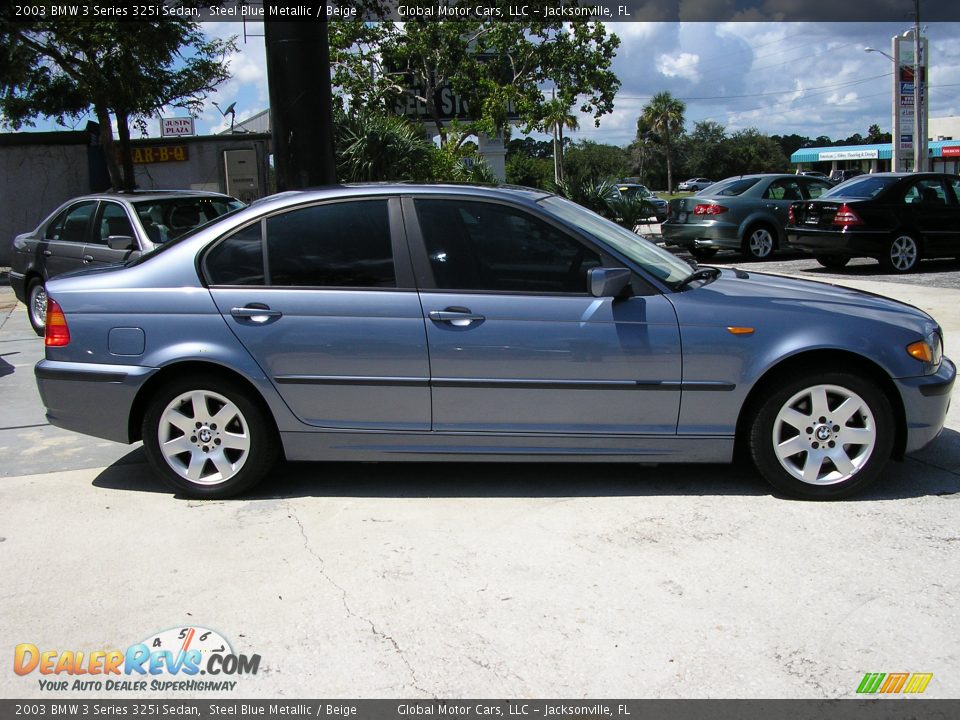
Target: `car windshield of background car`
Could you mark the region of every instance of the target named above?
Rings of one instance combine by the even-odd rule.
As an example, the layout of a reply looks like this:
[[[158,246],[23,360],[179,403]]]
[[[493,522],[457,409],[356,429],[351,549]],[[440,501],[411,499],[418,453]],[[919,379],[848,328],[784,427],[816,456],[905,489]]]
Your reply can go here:
[[[628,230],[568,200],[556,196],[552,196],[539,201],[540,205],[557,217],[603,243],[613,247],[655,277],[668,284],[678,283],[686,278],[691,272],[691,265],[678,259],[671,253],[645,240]]]
[[[736,179],[723,181],[710,187],[710,196],[738,196],[759,182],[759,178],[738,178]]]
[[[868,177],[857,177],[835,187],[821,196],[823,199],[835,197],[864,198],[873,198],[888,187],[897,182],[898,178],[894,177]]]

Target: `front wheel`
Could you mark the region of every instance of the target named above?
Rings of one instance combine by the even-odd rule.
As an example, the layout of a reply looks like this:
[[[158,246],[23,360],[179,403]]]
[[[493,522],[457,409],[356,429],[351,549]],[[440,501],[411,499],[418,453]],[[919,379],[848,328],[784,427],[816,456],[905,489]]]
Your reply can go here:
[[[852,373],[828,372],[806,375],[783,384],[766,398],[755,413],[750,429],[749,446],[755,465],[769,483],[784,493],[798,498],[822,500],[842,498],[858,492],[875,480],[891,454],[894,438],[894,415],[886,395],[874,384]]]
[[[279,443],[274,429],[262,409],[236,385],[214,377],[197,377],[178,380],[164,386],[150,402],[143,422],[142,435],[147,456],[155,471],[175,490],[195,498],[224,498],[239,494],[264,478],[278,459]]]
[[[880,259],[881,266],[888,272],[900,274],[912,272],[917,269],[921,256],[919,245],[914,237],[908,234],[903,234],[895,237],[886,244],[884,253]]]
[[[45,333],[45,326],[47,307],[47,295],[44,282],[39,278],[33,278],[29,283],[27,290],[27,306],[28,318],[33,329],[37,335],[43,336]]]
[[[742,245],[742,252],[751,260],[763,260],[768,259],[775,249],[776,242],[774,234],[770,227],[761,225],[751,227],[744,239]]]

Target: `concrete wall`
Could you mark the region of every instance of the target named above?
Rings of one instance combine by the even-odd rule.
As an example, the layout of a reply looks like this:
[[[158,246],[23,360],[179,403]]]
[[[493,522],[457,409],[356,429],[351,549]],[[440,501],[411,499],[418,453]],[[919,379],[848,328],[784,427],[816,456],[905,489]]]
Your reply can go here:
[[[89,192],[86,133],[78,133],[81,144],[48,145],[44,144],[0,147],[0,267],[9,266],[10,248],[14,236],[33,229],[61,203],[72,197]]]
[[[0,136],[0,267],[9,266],[10,246],[14,236],[33,229],[63,201],[91,192],[88,162],[88,134],[84,132],[20,133]],[[268,194],[268,136],[243,134],[169,139],[150,138],[133,141],[133,148],[186,146],[188,159],[184,161],[134,164],[136,181],[139,189],[189,189],[227,192],[223,151],[235,149],[254,149],[260,185],[235,193],[246,202]]]

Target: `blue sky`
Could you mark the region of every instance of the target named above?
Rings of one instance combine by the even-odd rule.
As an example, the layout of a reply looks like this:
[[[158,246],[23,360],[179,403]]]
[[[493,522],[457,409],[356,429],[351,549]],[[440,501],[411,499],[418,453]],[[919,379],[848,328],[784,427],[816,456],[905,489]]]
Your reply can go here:
[[[609,23],[608,28],[622,39],[613,67],[622,83],[613,114],[603,117],[597,129],[590,118],[581,118],[581,129],[571,137],[623,145],[633,140],[637,117],[652,94],[666,89],[687,103],[688,130],[696,120],[714,119],[732,130],[754,127],[768,133],[844,138],[856,132],[864,135],[874,122],[889,132],[892,63],[880,54],[864,52],[865,45],[890,52],[890,38],[910,26],[907,20],[900,24],[878,23]],[[268,108],[267,81],[262,37],[244,37],[241,23],[208,23],[203,27],[208,34],[220,37],[237,35],[239,50],[230,60],[233,77],[211,98],[224,107],[235,101],[238,121]],[[931,43],[930,116],[960,115],[960,23],[933,23],[924,30]],[[220,131],[230,125],[210,103],[196,123],[198,134]],[[150,123],[151,135],[159,135],[158,122]],[[247,32],[260,32],[258,25],[248,23]],[[55,129],[48,122],[36,129]]]

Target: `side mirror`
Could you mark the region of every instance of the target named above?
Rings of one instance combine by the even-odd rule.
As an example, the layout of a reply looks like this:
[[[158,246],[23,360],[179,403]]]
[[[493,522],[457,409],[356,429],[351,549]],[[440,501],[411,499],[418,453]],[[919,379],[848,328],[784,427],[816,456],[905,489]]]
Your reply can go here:
[[[138,249],[135,238],[130,236],[112,235],[107,238],[107,244],[110,249],[123,251],[134,250]]]
[[[593,268],[588,273],[590,292],[595,297],[617,297],[626,289],[630,282],[632,274],[628,268]]]

